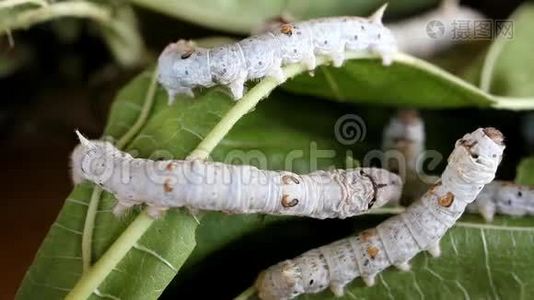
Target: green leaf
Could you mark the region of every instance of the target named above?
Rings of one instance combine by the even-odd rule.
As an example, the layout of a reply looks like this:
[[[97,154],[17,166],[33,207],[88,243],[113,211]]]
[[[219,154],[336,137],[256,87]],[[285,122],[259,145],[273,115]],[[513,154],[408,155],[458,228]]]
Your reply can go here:
[[[506,109],[531,109],[534,105],[534,98],[513,98],[506,99],[486,93],[473,85],[453,75],[442,69],[420,59],[403,54],[398,54],[392,66],[382,67],[380,59],[370,60],[354,60],[346,62],[341,68],[327,67],[319,67],[314,76],[300,76],[286,83],[283,87],[294,93],[316,96],[327,99],[345,102],[356,102],[409,107],[432,108],[470,107],[492,107]]]
[[[288,14],[298,20],[328,16],[345,15],[366,16],[379,7],[378,1],[368,0],[361,1],[343,0],[296,1],[276,0],[247,1],[237,0],[228,0],[224,1],[216,0],[177,1],[159,0],[131,0],[135,4],[181,19],[218,30],[247,34],[253,29],[260,27],[267,20],[284,14]],[[438,2],[435,0],[398,0],[389,2],[388,16],[400,16],[429,7]]]
[[[534,95],[534,88],[532,84],[534,80],[534,58],[531,53],[534,53],[534,37],[530,29],[534,24],[534,4],[530,3],[525,3],[518,8],[512,15],[510,19],[512,23],[507,24],[512,27],[504,28],[499,38],[494,42],[489,50],[484,63],[481,78],[481,88],[498,95],[514,97],[528,97]],[[512,30],[512,36],[507,36],[508,30]]]
[[[534,185],[534,158],[530,157],[531,158],[526,158],[522,160],[517,168],[517,175],[515,181],[516,183],[526,185]]]

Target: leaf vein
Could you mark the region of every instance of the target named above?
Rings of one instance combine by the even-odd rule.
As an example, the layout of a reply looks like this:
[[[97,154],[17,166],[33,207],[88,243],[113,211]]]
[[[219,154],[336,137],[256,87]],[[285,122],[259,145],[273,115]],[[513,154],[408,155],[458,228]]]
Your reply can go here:
[[[77,230],[73,229],[70,228],[57,222],[56,222],[52,225],[55,226],[69,232],[82,236],[83,234],[82,232]]]
[[[146,253],[154,257],[159,260],[175,272],[177,272],[177,269],[168,261],[162,256],[153,250],[141,245],[138,243],[137,243],[132,247],[138,250]]]
[[[88,206],[88,203],[72,198],[68,198],[67,197],[66,202],[69,202],[85,206]]]
[[[484,256],[485,266],[487,273],[490,286],[495,299],[499,299],[493,280],[492,274],[489,261],[489,252],[488,250],[484,229],[480,230],[481,238],[484,252]]]
[[[122,299],[113,295],[100,292],[99,289],[95,289],[94,294],[101,298],[108,299],[116,300],[120,300]]]

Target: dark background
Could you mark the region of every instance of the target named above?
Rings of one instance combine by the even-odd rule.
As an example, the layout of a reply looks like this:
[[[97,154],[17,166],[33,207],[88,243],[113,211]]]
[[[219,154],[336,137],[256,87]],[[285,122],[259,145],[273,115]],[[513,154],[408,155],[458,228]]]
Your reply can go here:
[[[0,37],[0,54],[22,60],[21,67],[14,72],[0,75],[0,161],[3,168],[0,172],[0,201],[2,216],[0,226],[0,259],[2,287],[0,299],[12,299],[17,287],[41,242],[71,189],[68,167],[68,155],[76,143],[73,131],[77,127],[90,137],[99,137],[106,122],[108,108],[117,90],[142,69],[126,70],[116,65],[103,42],[91,29],[86,21],[62,24],[66,26],[72,25],[78,34],[73,38],[58,35],[56,27],[49,23],[36,26],[30,30],[14,32],[15,48],[9,47],[6,36]],[[441,139],[454,140],[467,131],[480,126],[492,125],[502,130],[508,138],[506,156],[499,177],[512,180],[518,159],[529,154],[520,134],[522,114],[490,110],[465,109],[467,110],[421,111],[427,125],[427,132],[441,132],[442,136],[428,136],[428,149],[439,149]],[[155,56],[167,43],[177,39],[176,32],[188,32],[188,38],[225,34],[189,25],[149,11],[136,9],[147,46]],[[198,298],[210,291],[199,286],[199,282],[213,281],[212,290],[217,290],[216,278],[224,275],[223,270],[233,266],[227,257],[246,254],[230,248],[218,254],[220,259],[216,269],[210,268],[190,272],[192,279],[183,286],[176,286],[174,291],[180,295]],[[519,5],[520,1],[467,1],[466,4],[478,8],[491,18],[506,18],[511,11]],[[385,122],[394,110],[390,108],[349,106],[347,110],[380,112]],[[375,129],[368,138],[379,146],[381,129]],[[262,246],[262,242],[252,237],[248,237],[251,247]],[[205,280],[193,280],[201,277]]]

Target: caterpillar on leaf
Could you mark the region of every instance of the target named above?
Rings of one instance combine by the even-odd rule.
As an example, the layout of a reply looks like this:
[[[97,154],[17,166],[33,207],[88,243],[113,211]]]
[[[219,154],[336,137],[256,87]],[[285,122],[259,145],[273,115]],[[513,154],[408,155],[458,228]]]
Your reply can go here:
[[[223,211],[233,213],[258,213],[303,216],[322,219],[327,218],[344,218],[363,213],[375,207],[379,207],[391,201],[397,201],[401,194],[402,182],[398,176],[386,170],[377,168],[359,168],[348,170],[316,171],[306,175],[301,175],[286,171],[275,171],[261,170],[252,166],[234,165],[198,160],[166,160],[158,161],[136,158],[115,148],[110,142],[90,141],[77,132],[81,143],[74,151],[71,158],[73,180],[77,182],[86,179],[95,183],[113,194],[118,201],[113,211],[118,214],[135,205],[146,203],[149,208],[149,214],[156,217],[169,208],[182,207],[193,209]]]
[[[381,271],[392,265],[406,271],[410,268],[408,261],[421,251],[427,251],[434,256],[440,256],[439,240],[463,213],[466,206],[473,201],[485,185],[493,180],[504,150],[503,135],[494,128],[480,128],[457,141],[455,147],[448,160],[448,164],[440,179],[417,201],[413,203],[402,213],[386,220],[375,228],[366,230],[358,234],[309,251],[293,259],[287,260],[270,267],[261,273],[256,281],[255,286],[261,299],[290,299],[305,293],[316,293],[328,288],[337,296],[343,295],[344,286],[356,278],[361,277],[367,286],[375,284],[375,276]]]
[[[424,153],[425,134],[423,121],[415,110],[400,110],[397,115],[393,117],[384,129],[383,148],[386,152],[390,150],[398,150],[402,155],[401,159],[386,160],[386,168],[398,174],[399,164],[405,168],[399,174],[406,174],[403,179],[404,183],[401,200],[403,204],[409,203],[421,195],[428,186],[425,182],[437,179],[437,177],[423,174],[420,169],[418,161]],[[531,186],[521,185],[506,181],[496,180],[488,184],[484,188],[473,202],[467,206],[466,211],[470,213],[480,213],[486,222],[492,222],[495,214],[499,214],[511,216],[522,216],[534,214],[534,190]]]
[[[270,31],[249,37],[239,42],[209,49],[198,47],[188,41],[180,40],[167,46],[160,55],[158,62],[158,81],[168,92],[170,102],[174,101],[175,94],[184,94],[193,96],[193,89],[197,87],[210,87],[216,85],[228,86],[234,99],[239,99],[243,96],[245,82],[269,76],[281,83],[286,80],[282,67],[289,64],[302,63],[311,71],[316,68],[316,55],[328,56],[336,67],[341,66],[345,59],[345,51],[350,51],[377,54],[381,57],[384,65],[390,65],[397,50],[396,42],[392,34],[381,22],[386,5],[384,5],[368,18],[347,16],[323,18],[294,23],[285,23]]]

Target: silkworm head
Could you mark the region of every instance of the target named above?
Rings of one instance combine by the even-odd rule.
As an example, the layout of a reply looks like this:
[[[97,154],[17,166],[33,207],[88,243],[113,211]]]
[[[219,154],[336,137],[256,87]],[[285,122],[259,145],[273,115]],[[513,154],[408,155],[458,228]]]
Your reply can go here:
[[[499,188],[495,197],[499,211],[509,215],[518,216],[524,215],[532,204],[534,200],[532,197],[531,193],[528,189],[528,187],[512,184],[507,184],[509,185],[504,185],[500,188]]]
[[[207,62],[207,54],[204,48],[195,47],[192,43],[181,40],[167,46],[161,54],[158,60],[158,82],[164,86],[168,90],[172,90],[180,93],[185,89],[193,88],[198,85],[202,85],[211,82]]]
[[[401,196],[403,183],[401,178],[397,175],[384,169],[376,168],[364,168],[363,171],[371,181],[373,191],[374,198],[368,204],[368,209],[375,207],[380,207],[386,204],[391,203],[398,203]]]
[[[304,292],[304,289],[300,286],[299,277],[300,279],[299,273],[291,261],[284,261],[269,268],[260,274],[255,282],[255,286],[258,291],[259,297],[261,299],[267,300],[284,299],[291,299]]]
[[[125,156],[109,142],[103,141],[89,141],[78,132],[77,133],[80,140],[80,145],[76,147],[71,156],[71,162],[73,169],[73,174],[74,180],[88,179],[98,184],[101,184],[110,178],[113,171],[114,157]]]
[[[74,184],[78,184],[82,182],[85,178],[81,170],[81,166],[83,157],[85,155],[84,146],[80,144],[75,147],[71,154],[70,159],[71,177],[72,181]]]
[[[457,174],[467,182],[479,184],[487,184],[493,180],[498,166],[502,158],[502,155],[505,148],[504,142],[504,137],[500,131],[494,128],[489,127],[487,128],[480,128],[471,133],[467,134],[462,138],[457,141],[455,149],[449,158],[449,164],[461,170]]]

